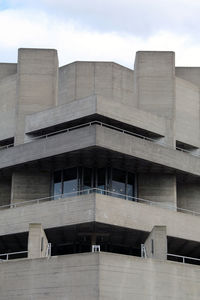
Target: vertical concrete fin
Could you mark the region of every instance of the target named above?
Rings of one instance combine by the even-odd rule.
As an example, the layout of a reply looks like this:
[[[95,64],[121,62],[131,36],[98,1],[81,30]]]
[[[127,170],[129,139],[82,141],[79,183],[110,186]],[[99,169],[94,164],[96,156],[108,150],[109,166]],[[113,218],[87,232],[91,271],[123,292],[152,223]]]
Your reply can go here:
[[[166,260],[167,258],[167,237],[166,230],[167,232],[166,226],[154,226],[151,232],[146,240],[144,246],[145,244],[146,253],[148,258],[153,258],[157,259]]]
[[[18,54],[17,79],[17,96],[16,123],[15,144],[19,144],[24,142],[25,124],[25,116],[29,114],[50,108],[57,104],[58,84],[58,62],[57,51],[53,49],[19,49]]]
[[[28,258],[33,259],[35,258],[46,257],[47,252],[48,242],[46,235],[43,229],[41,224],[37,223],[31,223],[30,225],[29,223],[29,228],[28,247]]]
[[[139,108],[148,111],[152,112],[164,117],[173,118],[175,103],[175,53],[170,51],[169,52],[145,51],[140,51],[136,53],[134,76],[135,90],[138,101]]]

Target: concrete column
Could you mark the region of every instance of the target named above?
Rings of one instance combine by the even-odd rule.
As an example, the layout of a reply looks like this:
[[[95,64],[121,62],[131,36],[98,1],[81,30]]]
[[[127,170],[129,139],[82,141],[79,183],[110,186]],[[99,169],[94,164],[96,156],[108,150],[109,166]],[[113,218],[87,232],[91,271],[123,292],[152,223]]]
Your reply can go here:
[[[16,115],[16,121],[15,144],[19,144],[24,142],[25,136],[25,116],[29,114],[50,108],[57,104],[57,96],[58,74],[58,62],[57,51],[52,49],[19,49],[18,55],[17,76],[17,92]]]
[[[142,110],[148,111],[162,117],[166,117],[170,121],[166,129],[166,135],[165,142],[173,147],[175,144],[175,139],[174,135],[175,127],[175,52],[153,51],[140,51],[136,53],[134,72],[134,88],[135,96],[138,108]]]
[[[31,224],[29,224],[29,228],[28,247],[28,258],[33,259],[35,258],[46,257],[47,249],[48,245],[48,241],[45,233],[43,229],[41,224],[33,223]]]
[[[166,260],[167,258],[167,241],[166,226],[154,226],[146,241],[145,242],[145,246],[147,257],[148,258],[153,258],[157,259]]]
[[[143,199],[152,201],[157,203],[159,206],[174,209],[176,209],[177,205],[176,186],[176,176],[172,174],[152,173],[142,173],[138,174],[138,197]]]

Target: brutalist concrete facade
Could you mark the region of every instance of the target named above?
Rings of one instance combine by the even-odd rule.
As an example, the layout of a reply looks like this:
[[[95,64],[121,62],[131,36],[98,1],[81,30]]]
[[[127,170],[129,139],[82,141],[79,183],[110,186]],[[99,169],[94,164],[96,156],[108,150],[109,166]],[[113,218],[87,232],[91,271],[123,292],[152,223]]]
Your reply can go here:
[[[58,68],[57,51],[52,49],[19,49],[17,63],[10,64],[0,63],[0,70],[0,254],[0,300],[22,299],[80,299],[84,300],[95,299],[138,299],[180,299],[195,300],[200,298],[200,188],[200,68],[175,67],[175,52],[140,51],[136,53],[134,71],[112,62],[75,62]],[[45,254],[48,241],[52,246],[51,256]],[[100,246],[101,252],[91,252],[93,244]],[[21,258],[19,252],[28,251],[28,257]],[[12,253],[9,260],[1,253]]]

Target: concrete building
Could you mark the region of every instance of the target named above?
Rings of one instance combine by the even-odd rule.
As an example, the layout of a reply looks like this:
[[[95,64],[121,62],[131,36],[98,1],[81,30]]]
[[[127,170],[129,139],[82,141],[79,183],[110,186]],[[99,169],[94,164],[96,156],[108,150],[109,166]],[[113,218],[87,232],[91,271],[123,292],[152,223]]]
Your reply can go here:
[[[112,62],[75,62],[58,68],[57,51],[52,49],[19,49],[17,64],[0,63],[0,260],[0,300],[53,300],[57,299],[106,300],[163,300],[167,299],[200,300],[200,98],[200,68],[175,67],[175,52],[136,52],[134,71]]]

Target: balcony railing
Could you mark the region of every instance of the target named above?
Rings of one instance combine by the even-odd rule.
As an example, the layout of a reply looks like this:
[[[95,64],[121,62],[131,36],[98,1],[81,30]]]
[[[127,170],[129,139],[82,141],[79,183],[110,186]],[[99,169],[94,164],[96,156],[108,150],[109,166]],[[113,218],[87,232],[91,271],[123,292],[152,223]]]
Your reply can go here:
[[[33,204],[38,204],[50,201],[59,201],[59,200],[71,197],[86,195],[93,194],[99,194],[107,196],[109,196],[139,203],[148,205],[162,208],[172,210],[177,212],[188,213],[196,216],[200,216],[200,213],[198,212],[182,208],[177,207],[173,205],[163,203],[145,199],[126,195],[115,192],[109,190],[105,190],[97,188],[91,188],[89,189],[83,189],[83,190],[66,193],[52,196],[29,200],[21,202],[12,203],[5,205],[0,206],[0,209],[15,208],[23,206],[27,206]]]
[[[200,259],[192,257],[184,256],[180,255],[170,254],[169,253],[167,254],[168,260],[173,261],[184,263],[195,264],[200,265]]]
[[[26,258],[28,257],[28,251],[19,251],[21,252],[16,252],[6,253],[0,254],[0,261],[7,261],[11,259],[15,259]]]
[[[177,149],[178,150],[196,157],[200,157],[200,154],[188,150],[180,147],[175,148],[168,144],[163,141],[164,136],[161,136],[157,138],[151,138],[147,136],[140,134],[137,133],[133,131],[129,131],[103,122],[97,121],[93,121],[71,127],[60,130],[55,131],[42,135],[35,136],[29,137],[29,139],[23,143],[28,143],[41,139],[46,139],[50,137],[58,134],[72,131],[78,129],[94,125],[98,125],[118,131],[122,133],[134,136],[147,141],[153,142],[162,146],[168,148],[175,150]],[[8,145],[0,147],[0,150],[7,149],[14,146],[14,144],[13,143]]]
[[[198,258],[191,257],[179,255],[167,253],[167,260],[176,262],[192,264],[200,265],[200,259]],[[141,244],[141,257],[146,259],[147,258],[148,258],[145,245],[143,244]]]

